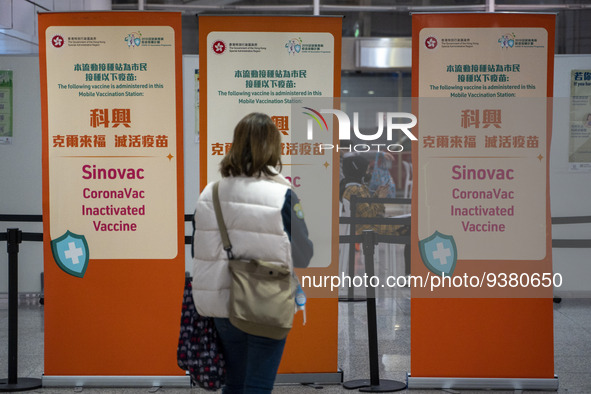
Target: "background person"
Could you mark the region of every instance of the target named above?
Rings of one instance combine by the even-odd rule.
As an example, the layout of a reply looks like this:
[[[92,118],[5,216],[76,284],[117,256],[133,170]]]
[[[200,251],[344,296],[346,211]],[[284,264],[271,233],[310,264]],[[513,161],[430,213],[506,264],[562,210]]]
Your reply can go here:
[[[287,265],[290,269],[307,267],[313,254],[313,245],[309,239],[302,209],[289,181],[279,174],[281,167],[281,134],[268,116],[260,113],[251,113],[242,119],[235,128],[231,149],[221,162],[220,169],[222,177],[219,186],[219,197],[233,252],[237,258],[260,259]],[[222,393],[268,393],[272,391],[277,371],[283,352],[285,341],[250,335],[234,327],[228,319],[231,281],[227,254],[223,248],[213,206],[212,195],[213,183],[209,183],[198,198],[195,215],[193,289],[194,302],[200,315],[213,317],[221,340],[226,364],[226,382]]]
[[[374,164],[371,173],[371,178],[368,187],[372,193],[376,193],[380,186],[386,186],[388,190],[384,198],[396,198],[396,186],[390,172],[393,164],[393,159],[390,153],[380,152],[376,152]]]
[[[346,200],[347,205],[350,205],[351,196],[356,196],[360,198],[372,198],[370,197],[384,198],[389,194],[389,187],[384,185],[378,187],[373,194],[365,183],[368,176],[369,161],[360,155],[356,155],[343,158],[343,171],[344,177],[340,183],[340,201]],[[385,213],[385,208],[383,203],[368,203],[364,202],[356,205],[356,213],[355,217],[371,218],[372,217],[383,217]],[[400,226],[363,224],[361,225],[355,225],[355,234],[359,235],[365,230],[371,229],[381,234],[395,234],[395,228]]]
[[[344,210],[339,216],[351,216],[351,206],[350,201],[353,195],[361,198],[386,198],[390,190],[389,185],[383,185],[378,187],[375,193],[372,193],[365,183],[368,176],[369,161],[360,155],[343,157],[342,162],[342,166],[344,177],[340,183],[340,199]],[[366,224],[351,224],[354,228],[355,235],[360,235],[365,230],[372,230],[379,234],[401,236],[409,233],[409,227],[404,225]],[[381,203],[372,203],[365,202],[356,204],[355,217],[360,218],[385,217],[385,206]],[[360,244],[355,244],[356,255],[355,256],[355,274],[361,274],[363,271],[363,262],[361,258],[360,248]]]

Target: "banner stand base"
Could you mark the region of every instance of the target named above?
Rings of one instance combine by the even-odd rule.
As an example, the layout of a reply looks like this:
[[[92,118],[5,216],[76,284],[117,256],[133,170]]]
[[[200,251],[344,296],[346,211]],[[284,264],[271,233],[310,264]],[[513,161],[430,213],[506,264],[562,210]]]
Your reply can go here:
[[[320,385],[325,384],[341,384],[343,381],[343,373],[340,369],[338,372],[330,373],[292,373],[278,374],[275,381],[275,385],[288,384],[316,384]]]
[[[47,376],[43,375],[42,382],[43,387],[184,387],[191,388],[190,376],[183,376]]]
[[[559,386],[559,381],[557,376],[547,379],[513,378],[448,378],[426,377],[413,377],[409,373],[407,379],[408,389],[468,389],[491,390],[532,390],[557,391]]]
[[[42,386],[45,387],[187,387],[191,387],[190,375],[182,376],[48,376],[44,375],[42,379]],[[343,371],[332,373],[308,373],[278,374],[276,378],[275,384],[341,384],[343,380]]]

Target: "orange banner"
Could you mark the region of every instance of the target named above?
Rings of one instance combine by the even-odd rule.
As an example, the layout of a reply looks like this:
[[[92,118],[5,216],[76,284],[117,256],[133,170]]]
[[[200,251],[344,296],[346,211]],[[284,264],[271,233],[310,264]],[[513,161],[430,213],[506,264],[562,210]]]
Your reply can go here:
[[[265,112],[272,118],[284,136],[283,140],[289,142],[293,124],[291,109],[294,97],[312,96],[332,98],[340,96],[340,74],[342,21],[340,17],[227,16],[199,16],[200,74],[200,188],[219,177],[218,165],[231,143],[234,127],[241,118],[251,112]],[[301,313],[296,314],[293,328],[288,337],[285,352],[279,370],[279,374],[338,373],[338,298],[319,298],[307,290],[307,323],[303,326]],[[333,214],[327,230],[321,234],[327,240],[311,237],[315,244],[314,259],[305,271],[320,275],[335,273],[338,266],[338,212],[334,197],[338,195],[337,183],[329,179],[325,184],[329,191],[322,201]],[[291,170],[292,162],[286,145],[282,159],[285,176],[293,175],[292,184],[304,207],[308,227],[320,233],[313,221],[315,216],[312,210],[321,202],[307,197],[304,184],[311,184]],[[338,176],[338,165],[330,166],[322,175],[334,179]],[[313,154],[302,150],[296,158]],[[314,349],[315,357],[310,357],[310,349]]]
[[[453,378],[508,379],[506,388],[512,388],[511,379],[554,379],[552,286],[534,285],[536,279],[551,279],[553,274],[549,188],[549,162],[551,131],[551,109],[546,100],[552,96],[555,16],[514,14],[415,14],[413,18],[413,97],[417,97],[418,142],[413,148],[414,179],[412,217],[412,275],[426,279],[428,286],[412,288],[411,345],[411,371],[408,387],[421,388],[429,377],[434,387],[464,387]],[[470,387],[491,388],[483,380]],[[535,119],[525,119],[524,114],[535,114]]]
[[[45,317],[45,377],[78,376],[184,376],[185,372],[177,366],[176,355],[184,280],[184,219],[181,55],[182,51],[181,16],[175,13],[92,12],[39,14],[42,121]]]

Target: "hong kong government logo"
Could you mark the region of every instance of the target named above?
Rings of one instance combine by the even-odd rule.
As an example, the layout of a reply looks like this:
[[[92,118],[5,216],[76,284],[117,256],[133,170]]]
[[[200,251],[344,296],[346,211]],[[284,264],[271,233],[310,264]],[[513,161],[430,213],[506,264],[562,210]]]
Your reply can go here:
[[[425,44],[426,48],[430,49],[434,49],[437,47],[438,43],[438,42],[437,38],[433,36],[429,36],[425,41]]]
[[[226,45],[224,41],[220,40],[216,40],[212,45],[212,48],[215,54],[220,54],[224,53],[226,49]]]
[[[64,45],[65,41],[63,37],[60,35],[56,35],[52,37],[51,41],[52,45],[56,48],[60,48]]]

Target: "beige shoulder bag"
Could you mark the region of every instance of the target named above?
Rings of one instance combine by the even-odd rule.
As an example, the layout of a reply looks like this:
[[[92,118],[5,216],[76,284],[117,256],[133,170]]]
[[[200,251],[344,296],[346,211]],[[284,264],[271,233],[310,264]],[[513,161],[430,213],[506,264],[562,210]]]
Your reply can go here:
[[[297,286],[297,281],[292,275],[288,267],[256,259],[244,260],[235,258],[232,252],[232,248],[223,217],[219,197],[219,182],[215,182],[213,189],[213,200],[216,217],[224,248],[228,256],[232,280],[230,300],[230,322],[236,327],[249,334],[276,339],[282,339],[286,337],[292,327],[295,308],[295,293]]]

